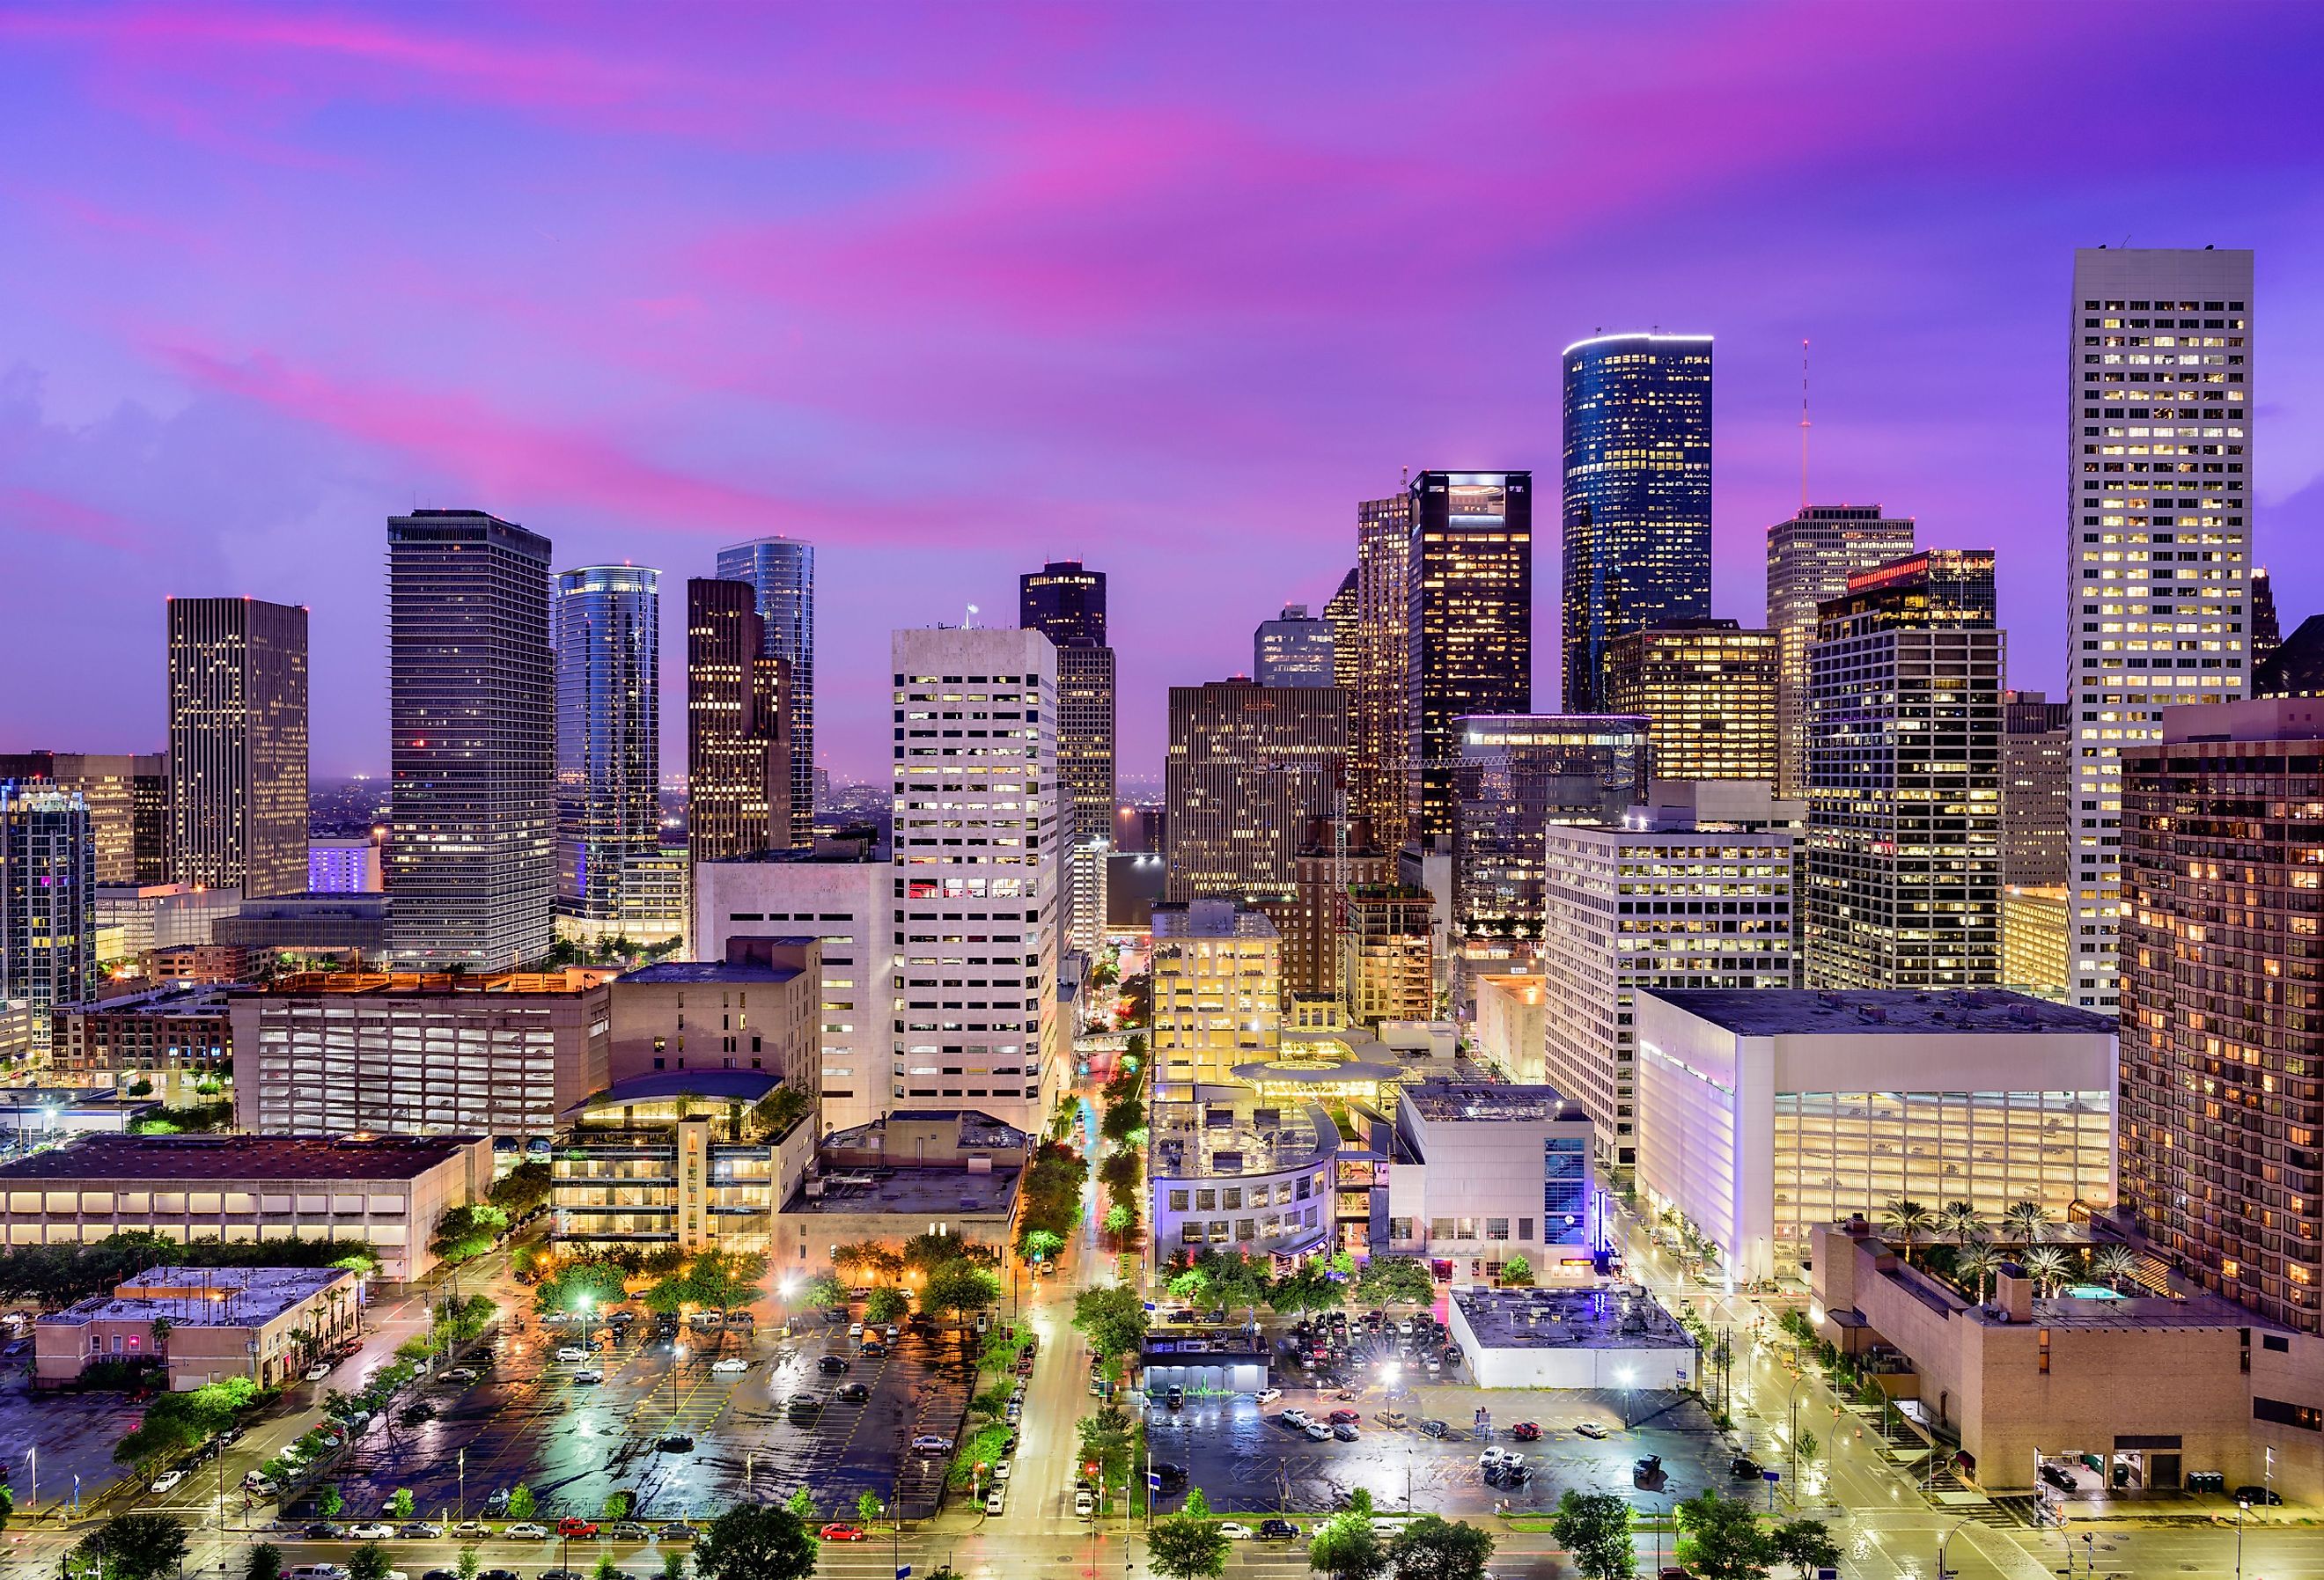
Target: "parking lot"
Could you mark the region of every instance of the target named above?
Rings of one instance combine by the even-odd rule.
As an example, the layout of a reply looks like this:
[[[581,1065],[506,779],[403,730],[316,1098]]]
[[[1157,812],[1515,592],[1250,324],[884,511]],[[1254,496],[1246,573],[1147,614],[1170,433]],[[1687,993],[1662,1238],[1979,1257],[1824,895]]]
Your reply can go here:
[[[528,1322],[495,1338],[493,1363],[475,1384],[438,1382],[424,1391],[437,1418],[406,1427],[391,1415],[359,1436],[336,1472],[348,1517],[370,1516],[407,1486],[422,1513],[479,1511],[492,1492],[522,1483],[531,1489],[541,1519],[571,1513],[595,1519],[616,1490],[631,1492],[637,1518],[649,1520],[708,1517],[744,1498],[774,1501],[807,1485],[823,1511],[852,1512],[861,1492],[911,1501],[918,1461],[903,1450],[915,1431],[958,1432],[968,1398],[967,1352],[954,1334],[907,1332],[886,1357],[860,1356],[843,1326],[811,1326],[800,1334],[686,1331],[673,1340],[614,1342],[587,1363],[604,1373],[601,1383],[576,1381],[583,1363],[554,1359],[555,1350],[578,1338]],[[822,1400],[819,1410],[794,1413],[787,1402],[803,1393]],[[826,1354],[848,1360],[846,1373],[825,1373],[816,1363]],[[870,1397],[857,1403],[837,1397],[850,1384],[862,1384]],[[742,1371],[719,1369],[721,1359],[747,1363]],[[691,1447],[663,1442],[676,1435],[692,1438]]]

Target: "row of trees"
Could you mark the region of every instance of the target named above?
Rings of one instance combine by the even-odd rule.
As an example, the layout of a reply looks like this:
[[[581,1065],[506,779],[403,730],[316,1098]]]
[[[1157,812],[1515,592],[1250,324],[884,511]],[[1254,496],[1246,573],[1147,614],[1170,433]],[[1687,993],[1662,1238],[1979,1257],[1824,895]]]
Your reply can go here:
[[[1037,1150],[1021,1183],[1018,1252],[1024,1257],[1044,1251],[1052,1257],[1064,1244],[1080,1220],[1086,1165],[1079,1153],[1059,1141],[1045,1141]]]
[[[2055,1227],[2051,1211],[2037,1202],[2020,1201],[2003,1212],[1999,1236],[1972,1203],[1954,1201],[1933,1210],[1911,1198],[1894,1198],[1883,1206],[1880,1215],[1885,1227],[1898,1242],[1909,1262],[1923,1238],[1945,1237],[1923,1249],[1923,1261],[1983,1301],[1993,1278],[2006,1263],[2018,1263],[2046,1294],[2070,1283],[2089,1280],[2117,1290],[2137,1268],[2137,1254],[2124,1244],[2075,1247],[2047,1243]]]
[[[1375,1257],[1359,1270],[1347,1252],[1308,1259],[1286,1275],[1275,1276],[1269,1261],[1239,1251],[1205,1251],[1176,1258],[1170,1265],[1167,1287],[1173,1296],[1194,1305],[1250,1308],[1264,1304],[1282,1314],[1325,1310],[1353,1301],[1357,1305],[1425,1304],[1434,1298],[1434,1287],[1425,1263],[1410,1257]]]
[[[1406,1522],[1393,1537],[1383,1536],[1373,1524],[1370,1495],[1360,1489],[1352,1495],[1352,1508],[1327,1520],[1312,1533],[1308,1554],[1312,1569],[1344,1580],[1482,1580],[1496,1545],[1494,1537],[1477,1527],[1429,1514]],[[1167,1580],[1214,1580],[1223,1573],[1231,1547],[1201,1491],[1194,1491],[1180,1512],[1157,1521],[1151,1529],[1148,1548],[1150,1566]]]
[[[696,1253],[681,1270],[674,1270],[650,1285],[641,1297],[641,1303],[656,1314],[675,1314],[688,1306],[725,1314],[751,1304],[762,1295],[769,1270],[769,1258],[759,1252],[729,1252],[708,1248]]]
[[[0,1252],[0,1299],[31,1299],[59,1305],[110,1290],[131,1275],[161,1262],[196,1267],[293,1266],[298,1267],[341,1266],[366,1274],[377,1271],[378,1256],[362,1242],[295,1239],[232,1243],[214,1237],[181,1242],[148,1233],[128,1231],[85,1243],[21,1246]]]

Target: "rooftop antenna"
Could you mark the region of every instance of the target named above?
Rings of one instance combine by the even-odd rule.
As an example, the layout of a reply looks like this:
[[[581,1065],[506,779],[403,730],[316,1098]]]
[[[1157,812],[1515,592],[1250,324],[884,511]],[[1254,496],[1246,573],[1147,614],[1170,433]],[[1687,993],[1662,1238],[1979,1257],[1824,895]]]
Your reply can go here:
[[[1809,504],[1809,431],[1812,426],[1809,411],[1809,340],[1803,337],[1802,343],[1802,399],[1799,426],[1801,432],[1801,508],[1803,516]]]
[[[974,616],[980,612],[977,605],[972,604],[967,605],[963,629],[973,629]]]

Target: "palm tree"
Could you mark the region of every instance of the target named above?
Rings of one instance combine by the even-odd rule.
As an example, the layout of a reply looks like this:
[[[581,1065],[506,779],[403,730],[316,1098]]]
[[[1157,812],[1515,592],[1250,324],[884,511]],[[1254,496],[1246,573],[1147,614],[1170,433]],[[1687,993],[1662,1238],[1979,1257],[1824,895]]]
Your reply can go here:
[[[2023,1266],[2039,1288],[2044,1287],[2052,1293],[2069,1277],[2070,1265],[2065,1252],[2060,1247],[2044,1245],[2034,1247],[2023,1259]]]
[[[1882,1207],[1882,1215],[1889,1229],[1902,1238],[1906,1259],[1909,1263],[1915,1237],[1931,1230],[1936,1222],[1935,1216],[1923,1205],[1908,1198],[1893,1198]]]
[[[1946,1204],[1936,1214],[1941,1229],[1964,1246],[1971,1241],[1986,1238],[1988,1233],[1987,1224],[1972,1203],[1963,1201]]]
[[[2130,1276],[2137,1262],[2136,1254],[2126,1246],[2116,1244],[2100,1247],[2090,1256],[2089,1266],[2093,1275],[2118,1292],[2121,1282]]]
[[[1974,1279],[1977,1282],[1977,1303],[1985,1304],[1987,1282],[2004,1261],[2002,1254],[1988,1243],[1975,1242],[1964,1246],[1955,1259],[1956,1273],[1964,1280]]]
[[[2004,1215],[2004,1224],[2016,1239],[2028,1246],[2038,1245],[2046,1238],[2052,1219],[2049,1210],[2039,1203],[2028,1200],[2019,1202],[2007,1208]]]

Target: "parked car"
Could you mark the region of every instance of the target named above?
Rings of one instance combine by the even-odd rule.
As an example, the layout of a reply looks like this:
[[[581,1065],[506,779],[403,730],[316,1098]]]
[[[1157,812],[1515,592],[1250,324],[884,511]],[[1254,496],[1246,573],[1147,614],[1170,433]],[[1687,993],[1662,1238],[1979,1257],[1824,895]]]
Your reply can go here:
[[[1333,1428],[1329,1425],[1310,1419],[1302,1428],[1305,1436],[1313,1441],[1330,1441],[1333,1435]]]
[[[155,1478],[150,1486],[150,1492],[158,1494],[164,1494],[171,1491],[184,1480],[186,1473],[182,1470],[171,1470]]]
[[[645,1526],[634,1520],[621,1520],[613,1523],[608,1527],[608,1536],[614,1540],[644,1541],[650,1539],[650,1534]]]
[[[1298,1407],[1286,1407],[1280,1414],[1279,1418],[1286,1423],[1296,1427],[1305,1427],[1312,1418],[1306,1410]]]
[[[599,1524],[576,1516],[568,1516],[558,1520],[555,1533],[561,1538],[595,1538],[599,1533]]]
[[[750,1363],[746,1359],[737,1356],[724,1356],[716,1361],[712,1367],[713,1372],[728,1373],[738,1373],[747,1371]]]
[[[1250,1527],[1236,1521],[1222,1521],[1217,1528],[1220,1534],[1231,1539],[1251,1539],[1256,1534]]]
[[[1521,1421],[1512,1425],[1508,1432],[1514,1440],[1529,1442],[1539,1440],[1542,1435],[1540,1427],[1536,1422]]]
[[[401,1524],[397,1533],[401,1539],[440,1539],[446,1534],[442,1525],[428,1521],[412,1521]]]
[[[489,1516],[496,1517],[505,1513],[509,1505],[511,1494],[509,1490],[504,1488],[495,1488],[485,1500],[484,1511]]]
[[[305,1374],[305,1380],[311,1382],[324,1381],[330,1373],[332,1367],[327,1363],[318,1363],[309,1368]]]
[[[1268,1387],[1259,1391],[1255,1397],[1255,1401],[1262,1407],[1280,1399],[1282,1395],[1282,1389]]]
[[[587,1360],[587,1352],[579,1345],[561,1345],[555,1352],[555,1359],[561,1363],[578,1363]]]
[[[1451,1428],[1447,1422],[1437,1418],[1427,1418],[1419,1422],[1419,1429],[1424,1435],[1434,1439],[1443,1439],[1451,1437]]]
[[[1331,1436],[1341,1441],[1352,1443],[1359,1440],[1360,1435],[1358,1426],[1352,1422],[1337,1422],[1329,1428]]]
[[[660,1451],[678,1453],[691,1452],[695,1446],[695,1439],[689,1435],[679,1433],[666,1434],[657,1440],[657,1446]]]
[[[822,1409],[822,1401],[816,1394],[802,1392],[792,1395],[787,1401],[787,1409],[791,1414],[812,1413]]]
[[[1594,1421],[1582,1421],[1575,1425],[1573,1428],[1579,1435],[1595,1440],[1603,1440],[1609,1435],[1607,1428]]]
[[[1328,1419],[1331,1424],[1355,1423],[1360,1421],[1360,1413],[1353,1408],[1335,1408],[1330,1412]]]
[[[348,1535],[350,1538],[360,1541],[373,1541],[394,1539],[396,1533],[393,1527],[383,1522],[362,1522],[349,1528]]]
[[[661,1540],[692,1540],[697,1533],[691,1525],[684,1521],[672,1521],[664,1523],[656,1529],[656,1537]]]
[[[459,1383],[471,1383],[478,1381],[480,1375],[477,1370],[466,1366],[457,1366],[440,1373],[440,1381]]]
[[[342,1580],[348,1574],[345,1566],[331,1562],[317,1562],[292,1566],[288,1572],[291,1580]]]
[[[2240,1502],[2257,1506],[2278,1505],[2283,1502],[2283,1497],[2270,1487],[2261,1484],[2244,1484],[2234,1489],[2234,1496]]]
[[[468,1519],[460,1521],[452,1528],[453,1536],[463,1539],[486,1537],[491,1534],[490,1528],[483,1520]]]
[[[818,1369],[822,1373],[829,1375],[844,1374],[851,1370],[851,1363],[844,1357],[834,1354],[825,1354],[818,1359]]]
[[[855,1403],[868,1402],[870,1395],[869,1385],[860,1382],[851,1382],[840,1388],[833,1397],[844,1402]]]
[[[1183,1409],[1185,1400],[1185,1390],[1182,1386],[1174,1384],[1168,1388],[1166,1396],[1166,1407],[1172,1411]]]
[[[508,1525],[503,1533],[505,1538],[522,1539],[547,1539],[553,1534],[548,1527],[534,1521],[521,1521]]]
[[[254,1496],[261,1498],[271,1498],[276,1495],[278,1490],[276,1484],[269,1478],[255,1471],[246,1474],[243,1485],[245,1491]]]
[[[1095,1497],[1088,1487],[1076,1488],[1074,1495],[1074,1511],[1077,1517],[1087,1518],[1094,1514],[1096,1508]]]
[[[1762,1469],[1758,1463],[1748,1456],[1738,1455],[1730,1462],[1729,1474],[1731,1478],[1739,1481],[1756,1481],[1761,1478]]]
[[[1005,1498],[1005,1487],[996,1483],[987,1494],[984,1502],[984,1511],[989,1515],[998,1515],[1003,1511]]]
[[[996,1483],[1004,1483],[1009,1480],[1012,1466],[1012,1462],[1007,1459],[1001,1459],[994,1464],[991,1471],[992,1478]]]
[[[573,1374],[571,1380],[576,1385],[593,1385],[600,1383],[604,1381],[604,1372],[591,1368],[579,1371]]]
[[[954,1438],[948,1435],[934,1434],[920,1434],[912,1439],[912,1447],[918,1452],[948,1452],[954,1446]]]
[[[867,1532],[860,1526],[850,1522],[836,1521],[827,1523],[821,1528],[820,1533],[821,1538],[829,1541],[860,1541],[867,1539]]]
[[[1257,1533],[1258,1538],[1263,1540],[1295,1540],[1299,1535],[1298,1528],[1290,1521],[1279,1519],[1268,1519],[1259,1523]]]
[[[306,1526],[304,1535],[310,1540],[346,1540],[348,1533],[344,1526],[327,1521],[318,1521]]]

